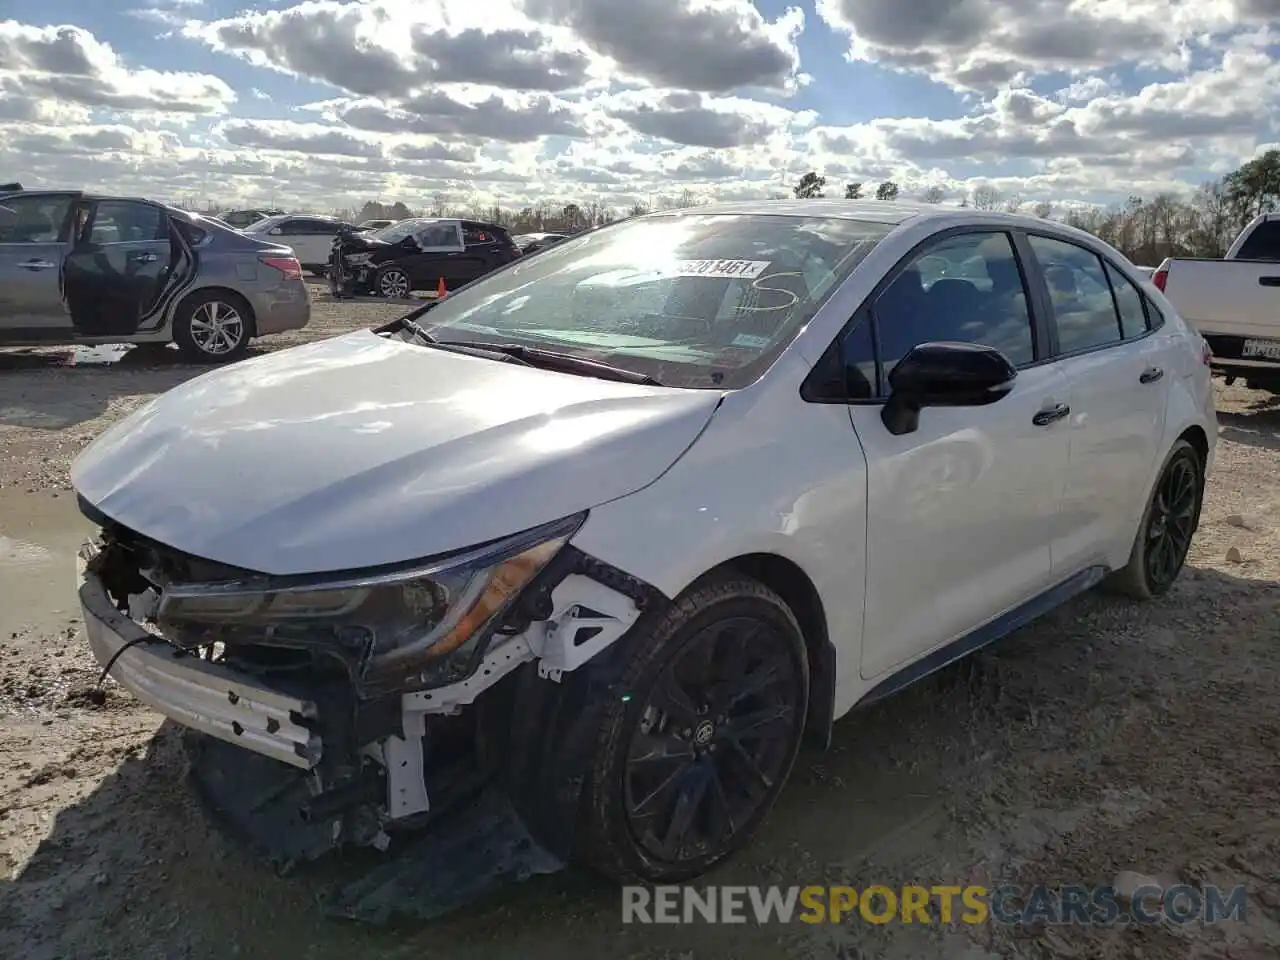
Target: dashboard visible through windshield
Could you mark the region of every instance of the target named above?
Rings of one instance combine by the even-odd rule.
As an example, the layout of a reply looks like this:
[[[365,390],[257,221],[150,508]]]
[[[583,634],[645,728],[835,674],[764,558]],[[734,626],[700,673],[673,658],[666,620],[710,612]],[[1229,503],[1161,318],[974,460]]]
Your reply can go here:
[[[736,388],[752,383],[776,359],[827,298],[892,227],[886,224],[845,219],[785,215],[680,213],[633,220],[573,238],[467,286],[434,307],[419,321],[434,339],[476,344],[525,344],[605,362],[675,387]]]

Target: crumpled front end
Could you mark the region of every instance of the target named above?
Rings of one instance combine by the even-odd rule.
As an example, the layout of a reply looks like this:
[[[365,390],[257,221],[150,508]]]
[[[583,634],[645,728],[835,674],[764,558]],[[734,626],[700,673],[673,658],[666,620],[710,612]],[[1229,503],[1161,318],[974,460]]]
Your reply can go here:
[[[396,857],[340,891],[331,905],[342,916],[381,920],[407,904],[420,916],[438,916],[509,880],[558,870],[568,856],[568,841],[544,846],[522,816],[507,762],[536,716],[516,704],[534,702],[611,646],[660,595],[568,546],[582,515],[431,563],[325,578],[272,578],[185,555],[108,520],[82,501],[82,510],[102,523],[102,533],[82,551],[80,598],[90,644],[105,672],[153,709],[188,729],[194,784],[213,816],[280,866],[317,857],[339,846],[401,847]],[[556,759],[571,789],[553,788],[543,794],[570,796],[580,752],[567,748]],[[591,725],[586,713],[556,722]]]

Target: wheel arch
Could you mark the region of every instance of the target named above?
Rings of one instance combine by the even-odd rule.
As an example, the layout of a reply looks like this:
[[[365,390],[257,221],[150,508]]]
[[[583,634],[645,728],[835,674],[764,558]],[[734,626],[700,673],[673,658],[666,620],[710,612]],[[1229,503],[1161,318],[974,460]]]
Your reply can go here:
[[[801,567],[793,561],[776,553],[756,552],[735,557],[718,564],[703,577],[729,572],[737,573],[759,582],[777,594],[790,609],[799,624],[805,642],[810,671],[810,685],[805,734],[809,740],[824,749],[829,745],[834,715],[836,676],[836,649],[830,638],[826,613],[818,588]]]
[[[1209,451],[1209,443],[1207,433],[1199,424],[1192,424],[1184,429],[1175,440],[1185,440],[1195,449],[1201,461],[1202,468],[1207,466]],[[1202,470],[1202,483],[1204,478]]]
[[[213,293],[233,299],[244,311],[244,315],[247,319],[249,328],[248,335],[249,339],[257,337],[257,321],[256,314],[250,301],[244,295],[232,288],[221,285],[213,284],[194,288],[187,291],[178,299],[173,308],[170,324],[174,323],[181,312],[193,298]]]

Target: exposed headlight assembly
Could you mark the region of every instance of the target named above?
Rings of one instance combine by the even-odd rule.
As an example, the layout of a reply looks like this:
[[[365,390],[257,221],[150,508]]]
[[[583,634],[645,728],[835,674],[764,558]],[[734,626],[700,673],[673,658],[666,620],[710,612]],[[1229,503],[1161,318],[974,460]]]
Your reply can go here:
[[[359,266],[368,264],[372,256],[372,252],[363,252],[361,253],[348,254],[344,258],[347,264],[354,266]]]
[[[368,692],[423,689],[464,678],[484,654],[493,632],[518,595],[566,544],[586,517],[582,514],[437,561],[387,571],[232,582],[173,584],[163,589],[155,618],[161,629],[195,642],[253,642],[306,647],[310,638],[334,639],[347,649],[358,648],[365,652],[361,685]]]

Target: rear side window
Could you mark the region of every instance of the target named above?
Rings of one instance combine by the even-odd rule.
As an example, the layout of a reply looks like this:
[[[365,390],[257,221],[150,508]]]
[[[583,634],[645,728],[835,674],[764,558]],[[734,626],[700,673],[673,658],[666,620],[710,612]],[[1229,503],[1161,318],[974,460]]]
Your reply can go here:
[[[1044,236],[1032,235],[1028,238],[1047,283],[1057,328],[1060,352],[1069,353],[1119,342],[1122,338],[1120,322],[1110,284],[1100,258],[1091,251],[1072,243]]]
[[[148,204],[131,201],[106,200],[98,203],[94,211],[88,239],[90,243],[101,244],[120,242],[147,242],[167,239],[167,219],[159,208]]]
[[[1120,321],[1122,335],[1124,339],[1132,339],[1143,335],[1148,331],[1146,314],[1143,305],[1143,297],[1133,283],[1109,264],[1104,264],[1107,276],[1111,284]]]
[[[467,225],[463,227],[463,233],[464,243],[469,246],[493,243],[497,238],[493,231],[481,227],[477,225]]]
[[[1280,261],[1280,220],[1270,220],[1262,223],[1246,238],[1237,255],[1237,259],[1244,259]]]

